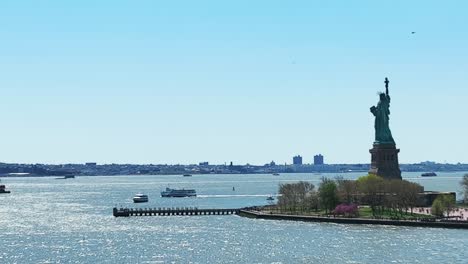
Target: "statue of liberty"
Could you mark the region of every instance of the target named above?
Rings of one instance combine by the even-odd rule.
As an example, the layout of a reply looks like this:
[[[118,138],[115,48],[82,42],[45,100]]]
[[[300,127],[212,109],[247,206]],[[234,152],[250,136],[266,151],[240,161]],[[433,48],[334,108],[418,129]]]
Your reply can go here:
[[[374,144],[395,144],[394,140],[391,133],[389,126],[389,121],[390,109],[389,111],[390,103],[390,98],[388,88],[388,84],[389,82],[387,78],[385,78],[386,93],[379,93],[380,99],[377,105],[370,108],[371,113],[375,116],[375,140]]]

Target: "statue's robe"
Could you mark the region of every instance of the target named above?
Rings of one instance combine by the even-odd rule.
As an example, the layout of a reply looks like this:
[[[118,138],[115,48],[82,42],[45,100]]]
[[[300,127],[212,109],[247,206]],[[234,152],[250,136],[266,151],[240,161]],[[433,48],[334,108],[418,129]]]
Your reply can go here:
[[[389,118],[390,112],[389,108],[390,100],[390,96],[386,95],[379,101],[377,107],[373,107],[371,110],[375,117],[375,143],[384,143],[393,144],[395,143],[392,136],[389,126]]]

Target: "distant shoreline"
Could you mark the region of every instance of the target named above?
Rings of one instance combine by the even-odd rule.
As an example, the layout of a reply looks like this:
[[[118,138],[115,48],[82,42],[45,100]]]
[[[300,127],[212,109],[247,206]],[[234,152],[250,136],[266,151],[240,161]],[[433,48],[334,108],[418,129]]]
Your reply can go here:
[[[367,175],[370,169],[370,164],[366,163],[358,164],[322,164],[318,165],[310,164],[287,164],[281,165],[273,163],[262,165],[253,165],[249,164],[241,165],[232,163],[228,165],[210,164],[203,162],[196,164],[181,165],[181,164],[172,165],[164,164],[99,164],[92,162],[93,163],[75,164],[24,164],[0,163],[0,173],[1,177],[8,176],[28,176],[32,177],[73,175],[78,176],[110,176],[133,175],[168,175],[189,174],[193,175],[218,174],[273,174],[277,176],[284,173],[313,173],[318,175],[324,173],[335,173],[339,174],[356,173]],[[424,173],[441,172],[445,173],[468,172],[468,164],[443,164],[432,162],[424,162],[413,164],[399,164],[401,172],[419,172]]]
[[[161,173],[159,174],[125,174],[103,175],[88,175],[74,174],[75,176],[80,177],[111,177],[140,176],[183,176],[183,173]],[[65,175],[42,175],[22,173],[16,174],[0,174],[0,178],[34,178],[57,177],[61,177]],[[368,171],[359,171],[341,172],[337,172],[331,171],[329,172],[322,172],[318,173],[314,172],[286,172],[279,174],[312,174],[316,176],[319,176],[323,174],[338,174],[361,173],[366,174]],[[190,173],[194,176],[199,175],[248,175],[253,174],[257,175],[261,174],[268,175],[272,175],[272,173],[257,172],[248,172],[244,173]],[[437,171],[444,173],[468,173],[468,170],[458,170],[456,171]],[[426,171],[402,171],[402,173],[423,173]],[[433,178],[438,178],[436,177],[430,177]]]
[[[111,177],[116,176],[114,177],[135,176],[183,176],[183,173],[170,173],[164,174],[163,172],[159,174],[125,174],[103,175],[88,175],[74,174],[75,176],[80,177]],[[46,175],[28,174],[0,174],[0,178],[30,178],[35,177],[39,178],[52,177],[60,177],[65,175]],[[322,172],[318,173],[310,172],[286,172],[280,174],[312,174],[316,176],[319,176],[323,174],[338,174],[361,173],[367,173],[367,171],[362,171],[340,172],[335,172]],[[248,175],[253,174],[257,175],[262,174],[267,175],[271,175],[271,173],[267,173],[259,172],[258,173],[252,172],[247,172],[245,173],[192,173],[193,176],[200,175]],[[444,173],[467,173],[467,170],[455,171],[437,171]],[[402,173],[422,173],[426,171],[402,171]],[[430,177],[433,178],[438,178],[436,177]]]

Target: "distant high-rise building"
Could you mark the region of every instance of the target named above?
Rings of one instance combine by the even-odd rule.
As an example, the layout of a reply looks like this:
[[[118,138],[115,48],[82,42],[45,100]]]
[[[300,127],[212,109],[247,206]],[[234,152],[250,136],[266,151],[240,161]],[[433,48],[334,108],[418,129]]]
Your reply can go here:
[[[323,165],[324,163],[324,157],[320,154],[316,155],[314,157],[314,165]]]
[[[199,162],[199,166],[208,166],[209,164],[209,162]]]
[[[302,157],[299,155],[295,156],[293,158],[293,164],[296,165],[302,165]]]

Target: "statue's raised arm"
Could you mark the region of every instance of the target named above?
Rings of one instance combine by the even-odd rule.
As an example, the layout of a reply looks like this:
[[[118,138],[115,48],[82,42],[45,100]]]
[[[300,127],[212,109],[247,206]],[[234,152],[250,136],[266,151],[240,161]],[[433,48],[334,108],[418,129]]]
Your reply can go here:
[[[385,84],[386,89],[386,93],[387,97],[389,96],[389,92],[388,87],[389,81],[387,77],[386,77],[384,82]]]

